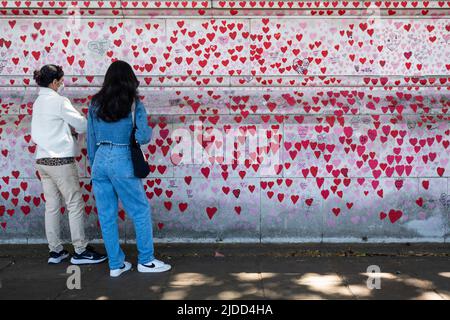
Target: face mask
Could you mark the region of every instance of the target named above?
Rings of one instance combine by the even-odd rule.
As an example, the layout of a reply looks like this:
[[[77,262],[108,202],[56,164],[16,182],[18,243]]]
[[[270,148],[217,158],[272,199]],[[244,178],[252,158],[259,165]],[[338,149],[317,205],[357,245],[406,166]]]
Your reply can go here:
[[[61,92],[64,88],[64,83],[63,83],[59,86],[58,91],[59,92]]]

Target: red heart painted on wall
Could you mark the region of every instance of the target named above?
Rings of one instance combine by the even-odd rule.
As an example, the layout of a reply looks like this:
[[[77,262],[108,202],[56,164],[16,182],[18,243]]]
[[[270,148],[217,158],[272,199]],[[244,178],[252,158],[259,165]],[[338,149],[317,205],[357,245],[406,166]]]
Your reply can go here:
[[[206,210],[208,216],[210,220],[212,219],[217,212],[217,207],[207,207]]]
[[[389,218],[391,222],[391,223],[395,223],[397,221],[403,216],[403,212],[401,210],[397,210],[391,209],[389,212]]]

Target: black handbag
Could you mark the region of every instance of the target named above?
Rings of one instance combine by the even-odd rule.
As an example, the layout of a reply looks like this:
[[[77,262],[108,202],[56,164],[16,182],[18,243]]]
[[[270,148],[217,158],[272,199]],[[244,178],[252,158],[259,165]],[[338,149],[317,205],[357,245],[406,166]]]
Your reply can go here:
[[[132,115],[133,127],[131,132],[130,141],[131,157],[133,165],[134,171],[134,175],[139,178],[143,178],[147,177],[150,172],[149,166],[141,149],[140,144],[136,140],[135,136],[136,128],[136,111],[135,109],[134,116]]]

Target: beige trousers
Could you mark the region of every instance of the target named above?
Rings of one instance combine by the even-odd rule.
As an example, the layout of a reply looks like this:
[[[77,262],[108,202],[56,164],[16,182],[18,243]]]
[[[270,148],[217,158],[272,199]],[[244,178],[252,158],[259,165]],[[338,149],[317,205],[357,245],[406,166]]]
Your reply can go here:
[[[75,251],[79,254],[83,252],[87,245],[84,229],[84,205],[80,187],[77,167],[75,163],[65,164],[66,165],[51,166],[36,164],[37,169],[41,178],[45,199],[45,229],[50,251],[59,252],[64,249],[62,243],[60,236],[60,222],[61,214],[60,209],[62,205],[62,197],[68,212],[71,237]]]

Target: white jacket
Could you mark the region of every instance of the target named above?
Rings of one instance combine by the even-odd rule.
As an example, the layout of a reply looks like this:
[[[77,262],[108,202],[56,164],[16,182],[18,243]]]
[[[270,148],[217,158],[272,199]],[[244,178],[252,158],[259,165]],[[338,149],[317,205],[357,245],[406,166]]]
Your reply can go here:
[[[69,99],[60,95],[51,88],[40,87],[39,95],[33,105],[31,128],[31,132],[32,140],[37,144],[36,159],[43,158],[77,157],[79,152],[76,139],[71,133],[70,125],[74,128],[77,133],[84,133],[87,129],[87,119],[73,107]]]

